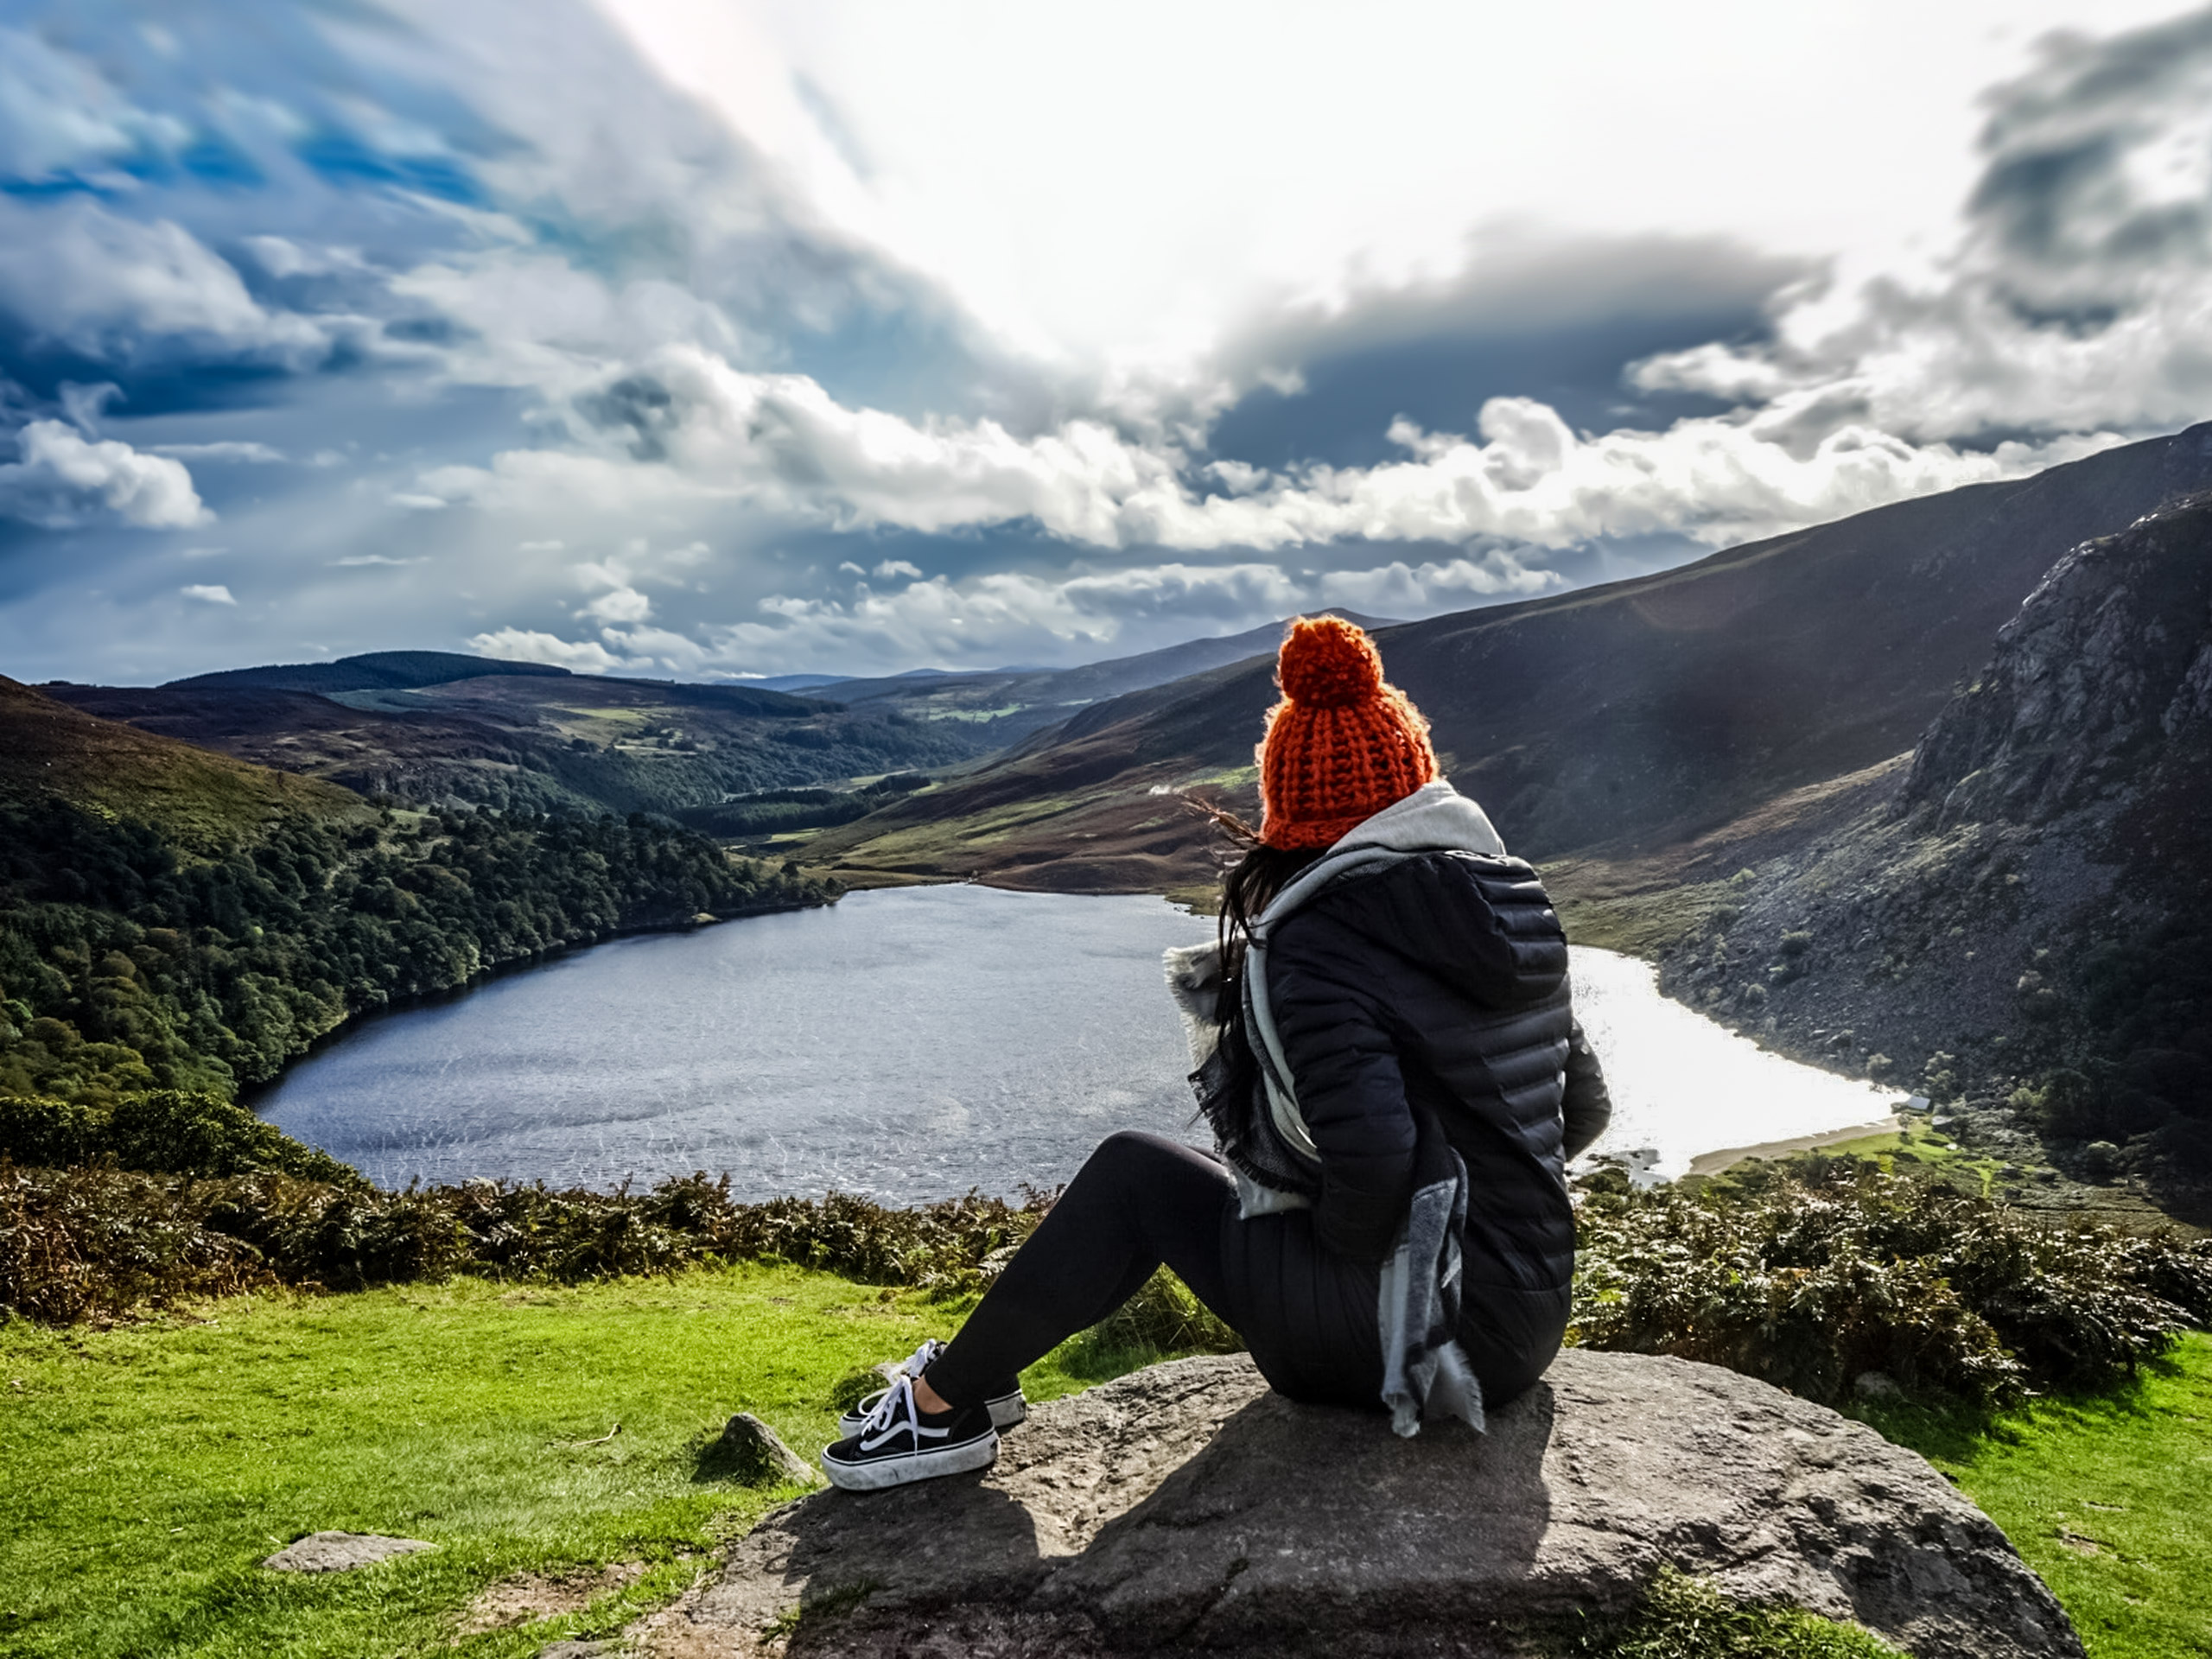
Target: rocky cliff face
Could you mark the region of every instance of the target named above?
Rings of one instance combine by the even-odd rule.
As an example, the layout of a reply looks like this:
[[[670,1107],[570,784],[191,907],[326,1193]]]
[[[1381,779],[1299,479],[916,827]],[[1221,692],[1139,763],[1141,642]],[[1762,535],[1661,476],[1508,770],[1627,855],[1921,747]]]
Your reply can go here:
[[[2202,747],[2212,714],[2212,496],[2199,496],[2140,519],[2123,533],[2084,543],[2062,557],[1998,635],[1994,657],[1978,679],[1943,710],[1918,744],[1902,798],[1908,808],[1934,808],[1940,823],[1997,819],[2039,824],[2150,784],[2171,749],[2177,757]]]
[[[1665,988],[1798,1056],[1929,1095],[2019,1164],[2018,1196],[2080,1197],[2065,1178],[2139,1183],[2186,1215],[2212,1212],[2212,496],[2172,504],[2062,557],[1998,633],[1993,657],[1929,726],[1909,760],[1869,782],[1858,815],[1743,873],[1738,899],[1663,959]]]

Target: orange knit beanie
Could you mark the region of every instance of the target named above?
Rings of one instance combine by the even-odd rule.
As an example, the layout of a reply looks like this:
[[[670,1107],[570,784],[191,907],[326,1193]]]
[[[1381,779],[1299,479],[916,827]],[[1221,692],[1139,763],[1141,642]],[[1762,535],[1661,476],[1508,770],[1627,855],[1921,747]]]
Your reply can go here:
[[[1258,751],[1263,814],[1262,840],[1279,849],[1325,848],[1370,817],[1436,779],[1437,768],[1425,720],[1402,691],[1384,683],[1380,656],[1363,629],[1344,620],[1325,616],[1294,620],[1280,650],[1276,678],[1284,698],[1269,711],[1267,734]]]

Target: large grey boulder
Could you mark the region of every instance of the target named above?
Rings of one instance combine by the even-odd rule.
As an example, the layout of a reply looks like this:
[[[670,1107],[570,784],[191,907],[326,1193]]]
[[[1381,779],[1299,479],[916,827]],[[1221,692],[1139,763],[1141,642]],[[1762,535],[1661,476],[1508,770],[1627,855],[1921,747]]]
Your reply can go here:
[[[827,1491],[776,1511],[733,1551],[722,1573],[637,1633],[646,1654],[694,1655],[1114,1656],[1191,1651],[1250,1656],[1510,1655],[1515,1625],[1628,1606],[1662,1563],[1713,1580],[1735,1595],[1857,1618],[1922,1659],[2082,1655],[2065,1614],[1996,1527],[1923,1460],[1833,1412],[1732,1372],[1669,1358],[1569,1351],[1528,1396],[1493,1414],[1486,1438],[1453,1423],[1399,1441],[1380,1415],[1297,1406],[1269,1392],[1243,1357],[1177,1361],[1032,1410],[988,1471],[868,1496]]]

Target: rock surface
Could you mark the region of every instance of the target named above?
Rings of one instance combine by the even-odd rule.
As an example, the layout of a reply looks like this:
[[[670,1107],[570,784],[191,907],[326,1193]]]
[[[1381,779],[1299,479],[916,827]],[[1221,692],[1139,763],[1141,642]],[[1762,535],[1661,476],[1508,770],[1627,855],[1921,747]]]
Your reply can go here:
[[[267,1558],[261,1564],[265,1567],[280,1571],[317,1573],[344,1571],[375,1564],[401,1555],[435,1549],[437,1546],[425,1541],[373,1535],[358,1535],[340,1531],[323,1531],[307,1535]]]
[[[1670,1358],[1568,1351],[1529,1395],[1493,1414],[1487,1438],[1445,1424],[1401,1442],[1375,1414],[1296,1406],[1269,1392],[1243,1357],[1176,1361],[1033,1410],[988,1471],[862,1497],[830,1490],[776,1511],[733,1551],[724,1572],[637,1632],[645,1653],[666,1659],[785,1651],[813,1656],[1121,1656],[1175,1650],[1246,1655],[1514,1654],[1513,1625],[1629,1605],[1662,1563],[1713,1580],[1731,1593],[1859,1619],[1922,1659],[2082,1655],[2064,1613],[1994,1525],[1920,1459],[1832,1412],[1735,1373]]]

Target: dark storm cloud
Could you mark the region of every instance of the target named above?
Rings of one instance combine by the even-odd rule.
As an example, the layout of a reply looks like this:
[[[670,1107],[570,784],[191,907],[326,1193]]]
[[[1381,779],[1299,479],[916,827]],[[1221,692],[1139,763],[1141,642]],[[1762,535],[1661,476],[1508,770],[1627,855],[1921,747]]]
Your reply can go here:
[[[2164,158],[2180,186],[2192,163],[2201,175],[2209,155],[2204,129],[2176,128],[2176,118],[2204,111],[2212,64],[2212,7],[2160,24],[2101,40],[2061,35],[2044,42],[2037,71],[1993,92],[1982,142],[1989,160],[1967,208],[1980,234],[2011,257],[2052,271],[2164,265],[2179,257],[2202,260],[2211,250],[2212,205],[2201,188],[2186,194],[2158,190],[2144,163],[2158,166],[2157,147],[2171,144],[2179,152]]]
[[[1553,406],[1576,429],[1601,430],[1624,424],[1654,427],[1726,406],[1707,397],[1634,391],[1623,383],[1625,365],[1655,354],[1714,340],[1747,342],[1764,337],[1767,309],[1779,291],[1809,275],[1808,267],[1713,238],[1548,238],[1499,237],[1473,243],[1465,269],[1449,282],[1357,293],[1340,308],[1295,309],[1273,317],[1229,344],[1221,365],[1248,392],[1216,423],[1210,437],[1213,454],[1268,467],[1314,459],[1341,466],[1373,466],[1396,454],[1386,431],[1400,415],[1431,429],[1464,430],[1491,397],[1529,397]]]
[[[2034,67],[1986,94],[1980,173],[1965,203],[1959,243],[1923,277],[1876,276],[1849,295],[1813,294],[1804,304],[1777,307],[1772,342],[1741,346],[1716,343],[1653,357],[1633,371],[1637,384],[1655,391],[1706,391],[1756,411],[1748,429],[1796,452],[1864,429],[1980,449],[2006,438],[2082,435],[2138,435],[2201,420],[2212,406],[2212,359],[2202,321],[2212,302],[2212,8],[2199,8],[2165,22],[2102,37],[2063,33],[2038,41]]]

